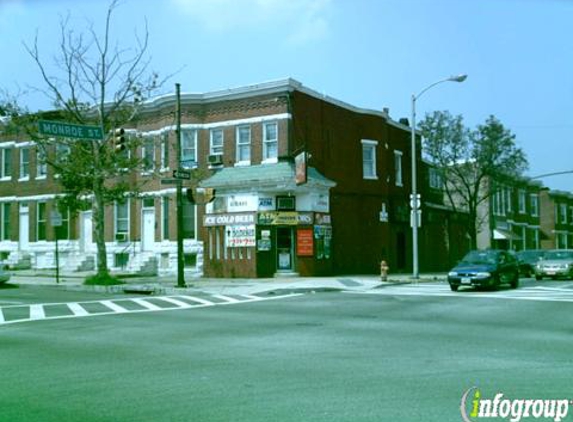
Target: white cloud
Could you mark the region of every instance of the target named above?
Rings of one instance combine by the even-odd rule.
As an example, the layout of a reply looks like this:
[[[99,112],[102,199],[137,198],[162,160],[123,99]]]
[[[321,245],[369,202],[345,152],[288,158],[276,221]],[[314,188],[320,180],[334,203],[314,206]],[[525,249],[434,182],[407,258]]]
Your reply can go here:
[[[250,28],[259,28],[263,30],[270,28],[279,28],[284,29],[287,41],[294,44],[298,44],[325,37],[328,31],[327,13],[332,0],[172,0],[173,4],[181,11],[210,30],[220,32],[230,31]]]

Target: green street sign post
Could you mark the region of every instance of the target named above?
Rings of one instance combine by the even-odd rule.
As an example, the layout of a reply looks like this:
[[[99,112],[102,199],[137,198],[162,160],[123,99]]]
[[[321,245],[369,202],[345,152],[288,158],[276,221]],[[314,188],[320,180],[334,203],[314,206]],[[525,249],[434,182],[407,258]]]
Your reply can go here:
[[[62,137],[81,139],[98,140],[103,139],[103,133],[101,127],[88,125],[80,125],[56,121],[38,120],[39,132],[44,135]]]

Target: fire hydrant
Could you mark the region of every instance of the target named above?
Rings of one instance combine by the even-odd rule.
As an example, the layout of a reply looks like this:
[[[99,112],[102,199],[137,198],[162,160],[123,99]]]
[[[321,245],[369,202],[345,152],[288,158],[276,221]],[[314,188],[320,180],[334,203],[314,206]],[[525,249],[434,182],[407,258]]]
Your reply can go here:
[[[387,279],[389,268],[389,267],[385,260],[382,260],[380,264],[380,269],[381,281],[386,281]]]

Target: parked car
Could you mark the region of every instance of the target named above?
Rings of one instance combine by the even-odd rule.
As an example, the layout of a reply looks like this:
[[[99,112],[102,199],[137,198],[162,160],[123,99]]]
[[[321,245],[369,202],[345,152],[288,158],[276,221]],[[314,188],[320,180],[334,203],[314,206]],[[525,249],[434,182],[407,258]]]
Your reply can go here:
[[[573,250],[569,249],[563,249],[561,250],[551,250],[546,253],[543,260],[537,263],[535,267],[535,276],[536,280],[540,280],[544,277],[549,277],[555,279],[559,277],[563,277],[573,279]]]
[[[503,250],[472,250],[448,273],[448,281],[452,291],[457,291],[460,286],[470,286],[479,287],[496,288],[503,284],[508,284],[513,288],[517,288],[519,284],[519,269],[517,260],[513,254]]]
[[[0,284],[6,283],[6,282],[10,280],[11,275],[10,274],[6,269],[4,265],[5,264],[0,263]]]
[[[517,256],[519,267],[520,275],[523,275],[525,277],[530,277],[534,275],[535,271],[535,265],[543,258],[547,251],[538,249],[532,249],[530,250],[524,250],[517,252]]]

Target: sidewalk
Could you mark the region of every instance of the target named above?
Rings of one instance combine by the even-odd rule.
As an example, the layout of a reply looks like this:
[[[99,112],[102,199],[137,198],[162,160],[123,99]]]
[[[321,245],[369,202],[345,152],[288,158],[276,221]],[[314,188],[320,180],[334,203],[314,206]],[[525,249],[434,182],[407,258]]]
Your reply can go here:
[[[78,290],[114,293],[141,293],[166,295],[191,293],[199,291],[211,294],[229,294],[244,295],[269,294],[273,292],[297,292],[355,290],[362,291],[391,285],[412,283],[416,281],[411,278],[411,274],[401,274],[389,275],[387,281],[381,283],[379,275],[363,275],[349,276],[345,275],[326,277],[301,277],[246,279],[242,278],[232,279],[200,278],[185,278],[186,287],[182,288],[176,287],[177,279],[175,275],[161,277],[156,276],[120,278],[127,284],[112,286],[83,286],[83,280],[94,272],[60,273],[60,282],[56,284],[56,275],[55,270],[19,270],[12,272],[11,284],[22,285],[50,286],[67,290]],[[446,274],[422,274],[417,282],[444,282],[446,278]]]

